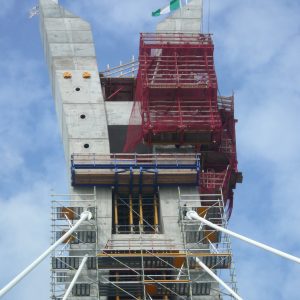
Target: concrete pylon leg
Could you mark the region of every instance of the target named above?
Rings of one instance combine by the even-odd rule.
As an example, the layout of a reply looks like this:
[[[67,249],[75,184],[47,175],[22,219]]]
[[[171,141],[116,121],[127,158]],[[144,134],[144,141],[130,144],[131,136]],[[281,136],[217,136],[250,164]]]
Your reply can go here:
[[[102,154],[108,154],[110,150],[106,113],[101,87],[92,33],[90,24],[69,12],[59,5],[57,0],[39,0],[40,12],[40,28],[42,40],[52,86],[52,91],[61,135],[63,143],[68,175],[71,181],[70,167],[71,163],[71,157],[72,153],[83,154],[97,153]],[[111,237],[111,188],[97,188],[96,193],[98,236],[102,236],[102,245]],[[70,192],[76,200],[84,200],[83,194],[94,194],[94,187],[78,188],[70,185]],[[86,269],[81,278],[82,282],[90,282],[89,278],[95,278],[95,271]],[[98,284],[93,284],[91,288],[91,296],[98,297]],[[76,205],[84,207],[84,202],[77,202]],[[82,254],[86,253],[83,248]]]
[[[202,20],[203,0],[190,0],[187,5],[183,5],[182,8],[177,10],[169,16],[157,24],[156,32],[161,33],[197,33],[202,32]],[[186,1],[181,1],[184,2]]]

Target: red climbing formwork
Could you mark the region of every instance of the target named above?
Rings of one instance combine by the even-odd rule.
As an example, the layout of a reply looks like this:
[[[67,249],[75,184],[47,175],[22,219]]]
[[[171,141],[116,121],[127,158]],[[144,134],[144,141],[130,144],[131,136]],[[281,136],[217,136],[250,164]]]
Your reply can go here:
[[[142,33],[140,39],[139,69],[137,78],[135,102],[129,126],[128,137],[133,136],[130,132],[132,123],[136,127],[140,117],[141,126],[140,137],[147,144],[191,144],[210,143],[216,136],[220,136],[221,124],[221,117],[218,109],[217,94],[217,80],[214,66],[213,55],[214,49],[211,36],[203,34],[159,33]],[[127,140],[127,144],[131,142]]]

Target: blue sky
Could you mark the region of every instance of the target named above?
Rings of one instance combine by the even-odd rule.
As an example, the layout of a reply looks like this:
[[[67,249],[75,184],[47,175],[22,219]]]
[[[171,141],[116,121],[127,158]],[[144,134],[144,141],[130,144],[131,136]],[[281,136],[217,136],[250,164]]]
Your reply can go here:
[[[235,204],[230,224],[233,230],[300,257],[299,207],[300,197],[298,190],[300,183],[300,121],[299,117],[300,105],[300,2],[296,0],[221,0],[211,1],[210,22],[209,27],[214,36],[215,48],[215,60],[221,94],[228,95],[234,90],[236,99],[237,135],[239,166],[244,175],[244,183],[238,186],[235,195]],[[0,64],[2,72],[0,79],[0,106],[1,110],[0,127],[1,138],[0,143],[1,162],[0,175],[0,287],[25,267],[47,247],[50,241],[50,193],[67,191],[67,182],[62,145],[60,141],[48,75],[39,34],[38,17],[28,20],[27,15],[29,9],[36,4],[35,0],[20,1],[14,0],[7,1],[1,0],[0,23]],[[117,65],[120,60],[128,61],[133,54],[137,57],[139,32],[153,32],[158,19],[150,16],[152,11],[164,5],[168,1],[160,0],[63,0],[62,4],[92,24],[98,60],[99,69],[105,68],[106,64]],[[300,299],[299,285],[300,277],[300,266],[237,241],[233,241],[233,245],[238,277],[239,292],[245,299],[258,300]],[[49,294],[49,262],[45,262],[10,293],[5,296],[3,300],[34,300],[47,299]],[[205,31],[208,26],[206,12]]]

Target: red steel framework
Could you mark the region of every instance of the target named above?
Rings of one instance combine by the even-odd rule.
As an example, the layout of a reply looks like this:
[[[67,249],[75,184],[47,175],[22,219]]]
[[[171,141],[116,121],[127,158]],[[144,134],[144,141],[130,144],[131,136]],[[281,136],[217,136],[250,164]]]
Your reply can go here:
[[[137,77],[135,102],[130,124],[137,125],[136,119],[140,118],[141,126],[140,138],[149,144],[198,144],[204,138],[209,142],[213,134],[220,132],[222,124],[217,102],[217,80],[214,67],[213,54],[214,49],[211,36],[206,34],[152,33],[141,33],[140,41],[139,71]],[[203,135],[199,133],[206,133],[210,136]]]
[[[234,108],[234,96],[226,97],[218,96],[218,87],[213,56],[214,48],[211,35],[207,34],[153,33],[140,33],[140,43],[139,68],[136,81],[135,99],[128,129],[126,144],[124,148],[124,152],[132,152],[137,144],[142,141],[149,145],[157,144],[180,145],[186,144],[195,146],[195,153],[201,153],[201,170],[199,178],[199,191],[203,194],[214,194],[222,191],[230,215],[233,205],[233,191],[237,182],[241,182],[242,178],[237,168]]]

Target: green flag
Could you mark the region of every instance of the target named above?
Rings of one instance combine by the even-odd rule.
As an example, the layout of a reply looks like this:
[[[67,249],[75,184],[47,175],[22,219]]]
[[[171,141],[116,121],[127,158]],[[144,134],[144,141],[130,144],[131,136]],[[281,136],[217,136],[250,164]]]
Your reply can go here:
[[[161,16],[159,15],[170,13],[172,11],[176,10],[181,7],[181,0],[171,0],[168,6],[165,7],[161,9],[155,10],[157,11],[152,12],[152,16]]]

